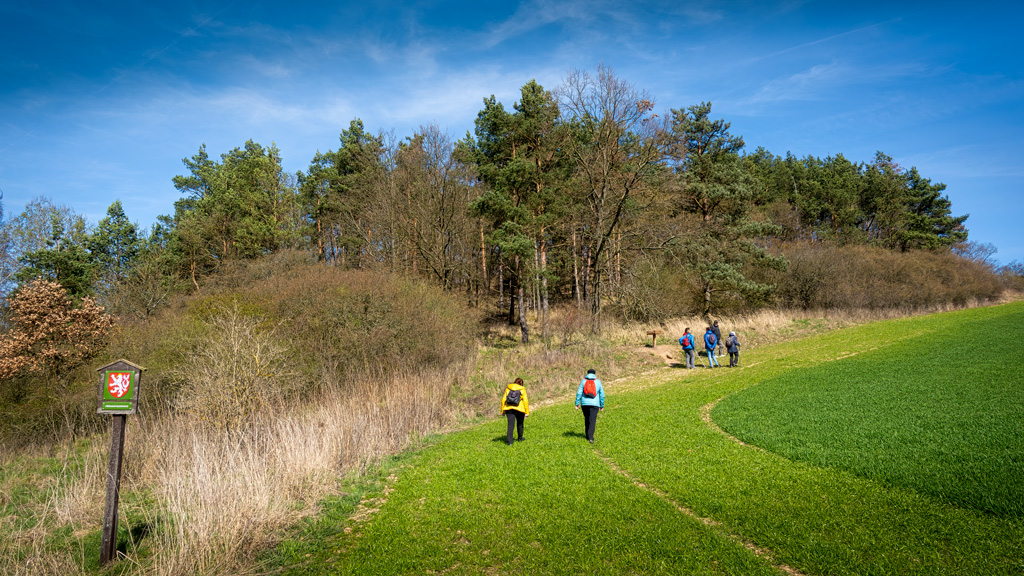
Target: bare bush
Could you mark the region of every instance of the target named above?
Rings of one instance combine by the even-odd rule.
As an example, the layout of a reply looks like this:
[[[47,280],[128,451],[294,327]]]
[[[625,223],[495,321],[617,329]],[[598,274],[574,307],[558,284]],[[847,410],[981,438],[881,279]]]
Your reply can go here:
[[[1003,289],[998,278],[987,264],[962,258],[947,251],[913,251],[902,253],[871,246],[838,246],[829,244],[800,242],[785,245],[782,249],[790,261],[790,269],[784,273],[774,273],[767,279],[775,284],[782,305],[810,309],[912,308],[945,305],[962,306],[973,300],[989,301],[999,298]]]
[[[273,330],[261,328],[261,319],[243,316],[237,305],[223,311],[208,322],[208,332],[174,372],[178,380],[185,383],[185,388],[178,399],[180,408],[203,424],[212,426],[218,430],[231,431],[245,425],[255,416],[284,397],[287,392],[296,387],[297,374],[290,366],[287,348],[277,341]]]
[[[1000,279],[1007,288],[1018,293],[1024,292],[1024,261],[1016,260],[1000,269]]]

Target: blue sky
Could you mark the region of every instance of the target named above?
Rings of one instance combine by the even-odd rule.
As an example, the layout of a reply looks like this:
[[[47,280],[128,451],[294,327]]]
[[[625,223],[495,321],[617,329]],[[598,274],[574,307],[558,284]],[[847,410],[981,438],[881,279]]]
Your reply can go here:
[[[1024,6],[1017,3],[735,1],[731,2],[647,1],[402,2],[120,1],[76,2],[0,2],[0,186],[6,215],[17,213],[34,196],[47,196],[96,222],[114,200],[120,199],[129,218],[147,227],[181,196],[170,183],[203,142],[214,158],[250,139],[280,147],[286,171],[305,170],[317,150],[337,149],[339,132],[358,116],[370,131],[393,130],[402,139],[424,124],[435,123],[458,139],[470,129],[485,97],[493,95],[510,106],[531,78],[554,90],[572,69],[592,70],[602,61],[621,78],[650,93],[661,111],[712,101],[712,116],[726,118],[751,150],[761,145],[773,153],[823,156],[840,153],[855,161],[870,161],[879,149],[936,182],[946,182],[955,215],[967,213],[971,240],[996,245],[998,261],[1024,260],[1024,201],[1021,194],[1024,117]]]

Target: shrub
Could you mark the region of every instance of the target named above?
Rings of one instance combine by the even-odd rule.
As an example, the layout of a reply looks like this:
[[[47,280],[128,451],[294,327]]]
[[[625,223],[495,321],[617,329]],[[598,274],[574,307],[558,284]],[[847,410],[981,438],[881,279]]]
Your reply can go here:
[[[27,284],[10,297],[6,313],[8,329],[0,339],[0,443],[10,447],[27,443],[41,444],[51,440],[77,434],[95,426],[95,388],[89,389],[83,382],[95,383],[92,372],[83,364],[102,349],[114,325],[114,319],[89,298],[83,299],[79,307],[74,307],[65,290],[60,284],[40,279]]]
[[[401,370],[444,369],[469,357],[479,330],[474,313],[450,294],[420,281],[377,272],[347,271],[316,266],[285,278],[276,277],[267,281],[276,284],[265,292],[275,294],[275,300],[266,304],[286,325],[292,338],[303,343],[303,349],[316,358],[316,364],[322,367],[322,376],[329,380],[348,376],[393,374]]]
[[[97,352],[105,343],[107,336],[115,321],[89,298],[84,298],[78,308],[74,307],[64,287],[57,283],[38,278],[16,292],[9,301],[6,318],[10,327],[0,340],[0,380],[24,374],[52,374],[75,367]]]
[[[417,280],[380,272],[347,271],[280,254],[234,267],[215,277],[194,294],[169,305],[145,323],[132,326],[133,338],[118,338],[110,352],[111,356],[135,359],[147,368],[145,403],[159,401],[170,406],[186,386],[194,386],[186,371],[201,368],[193,363],[216,345],[210,340],[229,328],[220,325],[227,310],[236,317],[233,321],[255,334],[271,335],[275,346],[287,349],[288,364],[294,379],[301,379],[309,388],[332,387],[367,376],[379,377],[412,371],[444,370],[467,359],[474,350],[478,327],[474,313],[456,296]]]
[[[986,264],[968,260],[946,251],[913,251],[902,253],[871,246],[839,246],[827,243],[787,243],[782,250],[790,261],[788,272],[772,272],[764,280],[775,284],[781,305],[807,309],[924,307],[947,304],[962,305],[974,300],[983,301],[999,298],[1003,289],[998,278]]]
[[[1000,271],[1000,279],[1007,288],[1019,292],[1024,292],[1024,261],[1015,260],[1003,267]]]
[[[224,431],[236,430],[252,420],[261,411],[274,405],[289,392],[297,387],[296,373],[290,366],[288,350],[276,337],[273,330],[260,329],[260,319],[244,316],[236,306],[222,311],[209,321],[206,335],[200,339],[199,344],[175,371],[179,381],[188,382],[187,392],[179,396],[179,407],[202,423]]]

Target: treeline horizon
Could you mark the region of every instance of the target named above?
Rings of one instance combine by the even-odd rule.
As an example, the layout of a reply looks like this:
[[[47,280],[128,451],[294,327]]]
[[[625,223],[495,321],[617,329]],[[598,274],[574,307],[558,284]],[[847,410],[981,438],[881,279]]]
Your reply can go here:
[[[117,200],[95,227],[69,209],[41,198],[30,202],[23,213],[2,223],[2,280],[5,294],[38,277],[60,283],[75,300],[94,295],[116,313],[145,320],[177,293],[198,288],[205,278],[231,265],[286,249],[307,251],[320,262],[347,269],[373,269],[420,277],[466,297],[472,306],[493,305],[530,340],[526,310],[534,310],[545,338],[549,305],[568,302],[588,311],[595,332],[607,307],[624,320],[657,320],[690,312],[709,316],[770,306],[893,306],[992,298],[1023,275],[1019,262],[997,269],[991,257],[996,247],[968,242],[967,215],[954,215],[945,188],[880,151],[870,162],[854,162],[843,156],[778,156],[760,147],[751,152],[727,122],[713,117],[709,101],[656,114],[652,97],[601,65],[594,72],[574,71],[552,92],[530,80],[510,110],[492,96],[484,98],[473,131],[458,141],[432,124],[401,140],[383,131],[371,135],[357,117],[340,133],[338,149],[316,154],[305,171],[284,173],[279,149],[250,141],[213,159],[204,146],[183,161],[186,172],[171,179],[182,196],[146,235],[128,219]],[[823,297],[831,283],[850,282],[849,271],[828,273],[830,259],[854,258],[880,267],[857,266],[866,277],[851,280],[871,284],[883,270],[903,269],[895,284],[926,284],[929,275],[957,284],[949,290],[872,299]]]

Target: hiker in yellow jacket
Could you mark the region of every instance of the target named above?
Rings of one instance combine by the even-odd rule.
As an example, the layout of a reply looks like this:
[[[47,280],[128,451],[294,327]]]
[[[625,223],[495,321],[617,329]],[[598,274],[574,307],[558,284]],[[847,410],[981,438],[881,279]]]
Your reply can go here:
[[[521,378],[516,378],[513,383],[508,384],[503,395],[501,405],[501,412],[507,417],[507,444],[511,446],[513,442],[513,428],[517,428],[519,442],[524,440],[524,418],[529,415],[529,406],[526,391]]]

